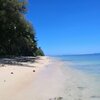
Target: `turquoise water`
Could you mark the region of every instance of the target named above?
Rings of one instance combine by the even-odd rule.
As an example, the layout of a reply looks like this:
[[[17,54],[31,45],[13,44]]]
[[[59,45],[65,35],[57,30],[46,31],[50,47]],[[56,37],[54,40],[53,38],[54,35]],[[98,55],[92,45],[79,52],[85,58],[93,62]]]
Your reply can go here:
[[[74,68],[80,70],[86,73],[97,76],[100,76],[100,54],[89,54],[87,55],[70,55],[56,56],[57,59],[58,57],[58,59],[63,61],[64,62],[70,62],[73,63],[69,66]]]

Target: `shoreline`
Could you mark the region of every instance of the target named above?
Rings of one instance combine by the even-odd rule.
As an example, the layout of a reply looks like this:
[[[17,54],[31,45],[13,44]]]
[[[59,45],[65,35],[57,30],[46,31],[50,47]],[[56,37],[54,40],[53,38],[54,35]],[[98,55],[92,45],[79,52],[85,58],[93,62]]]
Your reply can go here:
[[[99,93],[96,93],[95,89],[95,85],[91,84],[93,83],[92,77],[91,79],[88,75],[86,75],[75,69],[71,68],[70,68],[69,64],[65,63],[62,61],[55,59],[51,57],[40,57],[40,59],[37,59],[36,62],[32,63],[28,62],[23,62],[24,65],[28,64],[28,67],[24,66],[12,65],[13,66],[7,65],[3,67],[0,67],[0,100],[75,100],[95,100],[93,99],[99,100],[100,98],[100,97]],[[14,73],[12,74],[11,75],[11,70]],[[33,71],[34,69],[35,71],[35,72]],[[29,67],[30,66],[32,67]]]

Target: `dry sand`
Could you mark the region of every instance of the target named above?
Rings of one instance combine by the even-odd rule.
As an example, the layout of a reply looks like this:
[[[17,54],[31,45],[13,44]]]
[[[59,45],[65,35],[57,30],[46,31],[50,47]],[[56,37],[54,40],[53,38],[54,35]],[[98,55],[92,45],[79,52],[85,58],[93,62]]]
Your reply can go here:
[[[9,64],[10,65],[6,64],[0,64],[0,100],[16,100],[16,96],[19,94],[21,94],[23,96],[25,95],[21,93],[23,92],[22,91],[28,88],[34,79],[35,77],[39,72],[40,71],[44,69],[47,64],[48,66],[49,60],[47,57],[40,57],[39,59],[32,63],[33,62],[29,63],[31,62],[25,62],[27,63],[23,62],[22,64],[27,64],[28,66],[29,67],[25,66],[24,66]],[[17,99],[20,100],[29,100],[28,97],[25,99]]]

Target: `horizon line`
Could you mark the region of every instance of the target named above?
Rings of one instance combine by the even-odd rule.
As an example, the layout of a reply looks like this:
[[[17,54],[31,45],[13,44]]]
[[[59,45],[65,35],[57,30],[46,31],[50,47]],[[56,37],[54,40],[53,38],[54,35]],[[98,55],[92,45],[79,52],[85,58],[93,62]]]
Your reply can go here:
[[[45,55],[48,56],[70,56],[73,55],[71,56],[76,55],[96,55],[100,54],[100,53],[81,53],[79,54],[55,54]]]

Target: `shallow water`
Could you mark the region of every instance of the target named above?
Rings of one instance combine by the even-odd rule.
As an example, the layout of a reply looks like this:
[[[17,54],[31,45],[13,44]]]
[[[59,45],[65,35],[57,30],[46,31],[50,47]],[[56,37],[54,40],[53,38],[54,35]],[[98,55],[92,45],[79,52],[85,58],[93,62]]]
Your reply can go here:
[[[56,56],[56,58],[66,63],[67,62],[69,62],[73,65],[69,66],[72,67],[76,69],[80,70],[84,72],[87,72],[89,74],[96,75],[100,75],[100,54],[93,54],[91,55],[70,55],[66,56],[68,55],[62,56]]]
[[[81,86],[78,87],[79,90],[81,90],[79,94],[81,93],[82,94],[86,94],[84,95],[83,95],[83,99],[81,95],[81,97],[82,98],[78,99],[73,98],[73,100],[100,100],[100,55],[96,55],[98,54],[94,55],[79,55],[63,56],[59,56],[53,57],[64,63],[63,68],[64,66],[65,70],[67,70],[67,66],[66,68],[67,64],[71,69],[75,71],[76,69],[78,73],[82,73],[83,77],[81,75],[82,79],[81,80],[79,76],[80,81],[77,81],[76,79],[75,84],[77,83],[78,84],[77,82],[82,83]],[[75,77],[73,75],[73,77],[75,81]],[[87,86],[82,86],[82,85],[86,85]],[[83,79],[85,77],[86,79]],[[84,92],[81,91],[85,90],[84,91]],[[80,75],[82,74],[80,74],[78,74]],[[71,100],[71,98],[69,99]],[[86,97],[88,98],[85,98]]]

